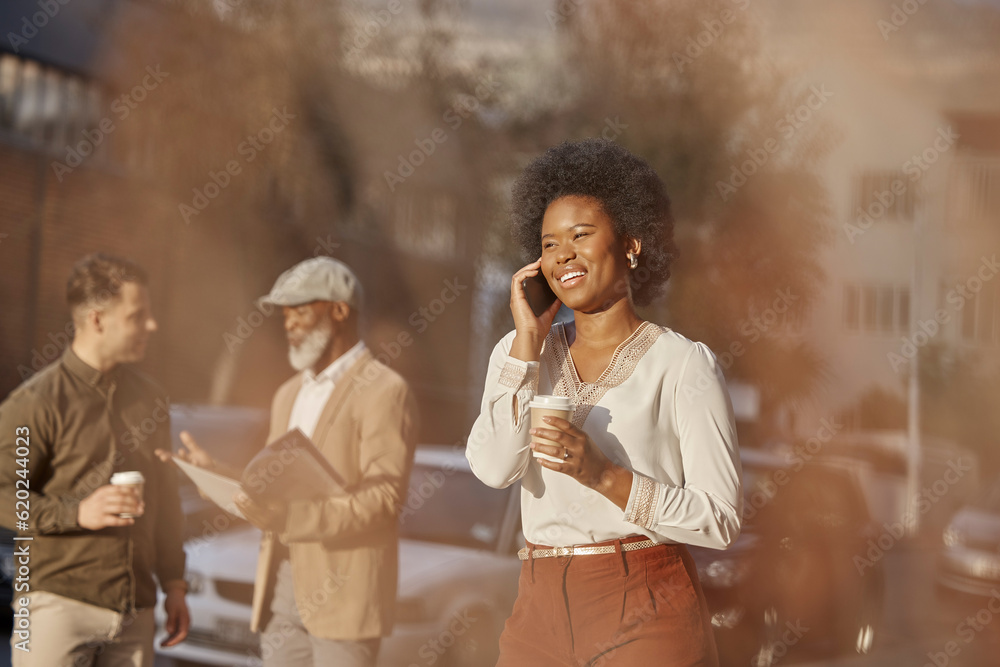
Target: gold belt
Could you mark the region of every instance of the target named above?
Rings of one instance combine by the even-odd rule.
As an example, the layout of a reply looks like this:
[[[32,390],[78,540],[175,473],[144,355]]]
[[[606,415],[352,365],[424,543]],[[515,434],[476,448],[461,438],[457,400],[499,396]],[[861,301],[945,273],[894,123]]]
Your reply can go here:
[[[616,545],[604,545],[602,546],[572,546],[537,549],[530,551],[532,559],[566,556],[574,556],[615,553]],[[656,546],[659,544],[650,539],[632,542],[620,544],[622,551],[632,551]],[[517,552],[520,560],[528,560],[529,554],[529,547],[524,547]]]

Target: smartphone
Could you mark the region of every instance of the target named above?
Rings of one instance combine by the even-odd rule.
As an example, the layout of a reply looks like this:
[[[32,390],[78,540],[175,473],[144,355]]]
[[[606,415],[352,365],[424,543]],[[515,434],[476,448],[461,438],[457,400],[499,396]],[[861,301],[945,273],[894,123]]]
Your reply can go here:
[[[557,297],[540,271],[539,273],[522,281],[522,286],[527,300],[535,316],[539,318],[556,301]]]

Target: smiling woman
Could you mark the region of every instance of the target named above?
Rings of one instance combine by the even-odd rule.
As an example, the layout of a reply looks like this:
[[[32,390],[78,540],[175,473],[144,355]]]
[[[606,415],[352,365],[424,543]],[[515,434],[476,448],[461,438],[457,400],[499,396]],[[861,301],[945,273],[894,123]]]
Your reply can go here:
[[[633,239],[645,248],[635,254],[636,265],[627,278],[633,302],[640,306],[649,304],[660,295],[670,276],[670,266],[678,254],[673,238],[673,223],[669,198],[658,175],[647,163],[614,142],[592,139],[578,142],[568,142],[548,151],[529,166],[515,184],[512,195],[512,234],[525,260],[539,258],[547,241],[541,230],[546,216],[559,217],[574,213],[591,214],[613,227],[612,233],[618,240]],[[551,211],[549,206],[563,198],[577,200],[573,211]],[[591,201],[590,207],[579,201],[580,197]]]
[[[517,601],[500,641],[500,666],[527,664],[575,665],[622,664],[641,661],[674,667],[719,664],[706,603],[687,544],[726,549],[740,533],[743,500],[733,411],[719,366],[709,348],[637,316],[635,303],[648,304],[664,289],[675,254],[669,201],[659,177],[646,162],[611,141],[589,140],[555,146],[529,166],[514,187],[512,233],[532,262],[513,274],[510,305],[516,327],[496,345],[491,358],[480,412],[465,453],[477,478],[498,489],[520,481],[523,531],[526,539]],[[558,298],[548,309],[536,316],[525,297],[521,281],[541,274]],[[566,398],[573,409],[559,418],[534,398],[545,394]],[[552,324],[560,303],[573,310],[573,322]]]

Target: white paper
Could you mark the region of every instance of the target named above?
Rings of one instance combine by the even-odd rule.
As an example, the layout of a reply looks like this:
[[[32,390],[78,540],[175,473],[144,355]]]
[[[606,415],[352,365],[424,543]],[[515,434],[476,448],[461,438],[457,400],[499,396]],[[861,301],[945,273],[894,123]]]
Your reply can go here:
[[[173,456],[173,460],[182,471],[192,480],[203,495],[223,509],[242,519],[246,519],[237,507],[235,501],[235,495],[242,490],[239,482],[184,461],[176,456]]]

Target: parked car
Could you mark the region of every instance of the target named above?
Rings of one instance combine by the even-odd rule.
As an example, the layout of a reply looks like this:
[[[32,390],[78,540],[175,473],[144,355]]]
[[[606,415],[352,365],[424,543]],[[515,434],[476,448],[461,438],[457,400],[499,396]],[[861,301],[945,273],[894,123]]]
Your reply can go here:
[[[855,557],[865,555],[869,538],[878,537],[857,480],[856,462],[829,459],[800,464],[756,449],[741,449],[745,501],[744,524],[740,537],[729,549],[722,551],[691,547],[712,616],[722,664],[763,666],[800,659],[871,653],[881,618],[884,595],[884,570],[879,559],[859,569]]]
[[[937,584],[940,592],[958,594],[952,597],[989,597],[1000,585],[1000,477],[984,489],[972,502],[964,506],[953,516],[942,534],[942,544],[938,561]]]
[[[383,641],[378,663],[384,667],[415,664],[462,666],[494,665],[497,657],[497,639],[513,605],[520,563],[515,552],[523,544],[519,532],[518,496],[514,489],[496,490],[482,485],[472,474],[461,450],[443,447],[422,447],[417,451],[407,502],[401,514],[400,572],[396,627],[391,637]],[[187,542],[189,594],[187,598],[193,623],[187,640],[177,647],[157,650],[166,656],[211,665],[252,664],[260,649],[260,637],[248,629],[260,532],[234,518]],[[157,621],[163,626],[162,608]]]
[[[747,515],[742,536],[726,551],[690,547],[705,591],[724,664],[766,666],[783,657],[868,653],[872,648],[882,607],[883,575],[881,563],[876,561],[859,577],[852,557],[863,553],[875,532],[852,466],[840,462],[810,463],[799,469],[780,457],[746,448],[742,453]],[[499,634],[512,608],[520,565],[515,553],[522,544],[518,487],[494,490],[475,479],[460,448],[419,447],[406,504],[401,514],[400,575],[397,623],[394,633],[382,643],[381,666],[443,665],[461,667],[495,664]],[[164,655],[210,665],[251,664],[260,650],[259,637],[248,630],[259,532],[187,490],[185,504],[188,515],[188,560],[192,625],[188,640],[176,648],[158,650]],[[175,431],[185,427],[209,448],[215,443],[200,433],[198,409],[174,415]],[[803,633],[790,635],[789,628],[809,628]],[[227,420],[213,415],[216,427]],[[231,462],[242,457],[230,451]],[[230,438],[228,447],[241,446]]]

